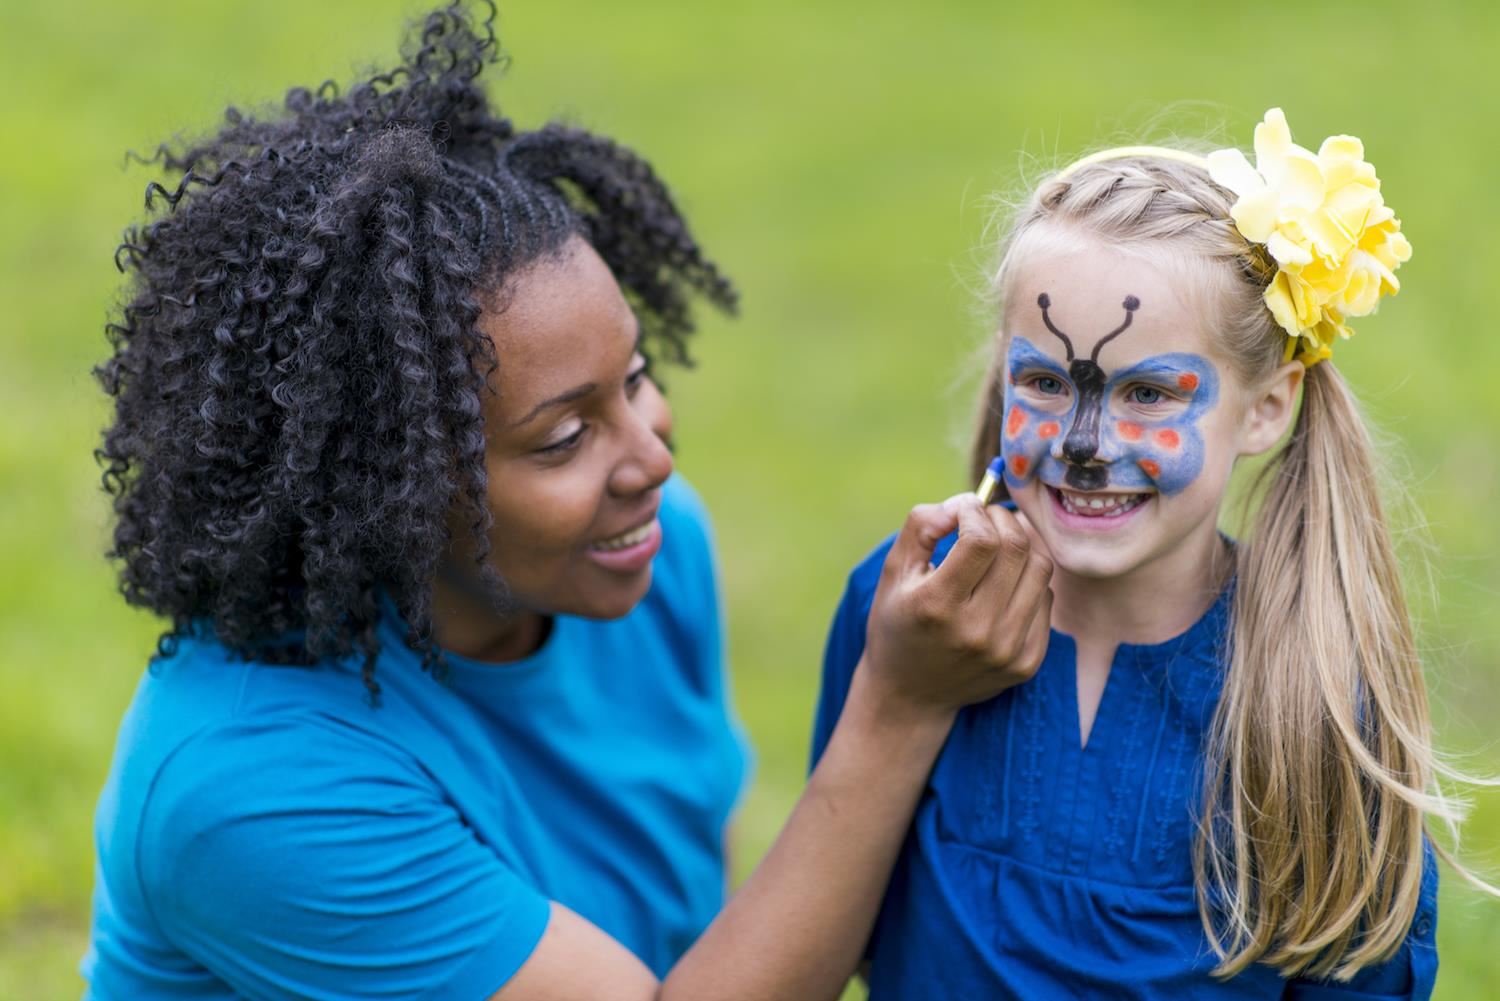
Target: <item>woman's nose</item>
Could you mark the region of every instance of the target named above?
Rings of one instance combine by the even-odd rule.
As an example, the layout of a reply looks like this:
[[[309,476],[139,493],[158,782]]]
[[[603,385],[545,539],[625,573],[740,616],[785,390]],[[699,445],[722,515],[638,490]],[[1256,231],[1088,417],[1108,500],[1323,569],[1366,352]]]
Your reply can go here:
[[[659,486],[671,475],[674,465],[671,450],[672,415],[670,406],[654,382],[648,378],[643,380],[629,404],[633,419],[630,423],[626,458],[615,467],[610,484],[612,491],[619,495],[628,496],[644,492]]]

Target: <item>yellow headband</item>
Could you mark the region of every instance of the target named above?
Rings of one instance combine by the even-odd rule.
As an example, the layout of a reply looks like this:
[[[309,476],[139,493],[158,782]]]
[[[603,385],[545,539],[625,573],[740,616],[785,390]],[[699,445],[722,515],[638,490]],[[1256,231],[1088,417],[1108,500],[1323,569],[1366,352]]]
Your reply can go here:
[[[1230,212],[1233,223],[1247,241],[1264,247],[1278,268],[1263,297],[1275,320],[1289,334],[1285,357],[1310,366],[1331,356],[1333,342],[1354,335],[1344,320],[1374,313],[1381,297],[1400,291],[1394,271],[1411,256],[1411,248],[1392,209],[1385,205],[1374,167],[1363,159],[1363,145],[1356,137],[1340,135],[1326,138],[1316,154],[1293,143],[1282,109],[1272,108],[1254,130],[1255,166],[1237,149],[1221,149],[1204,156],[1170,148],[1138,145],[1104,150],[1075,161],[1055,175],[1062,180],[1088,164],[1129,157],[1149,157],[1179,161],[1206,169],[1212,180],[1238,196]]]

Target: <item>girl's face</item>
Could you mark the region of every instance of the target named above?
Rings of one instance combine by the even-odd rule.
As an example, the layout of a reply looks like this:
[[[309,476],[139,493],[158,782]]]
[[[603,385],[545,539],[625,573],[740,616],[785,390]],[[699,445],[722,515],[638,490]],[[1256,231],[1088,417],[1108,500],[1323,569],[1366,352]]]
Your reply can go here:
[[[524,610],[608,619],[624,615],[643,598],[651,583],[653,559],[661,546],[660,487],[672,472],[670,408],[648,375],[646,361],[639,350],[639,326],[607,265],[585,241],[574,238],[559,259],[545,259],[514,280],[506,295],[504,309],[484,313],[480,326],[493,341],[500,367],[491,377],[498,393],[484,400],[487,444],[488,502],[493,519],[490,560]]]
[[[1079,249],[1038,251],[1017,270],[1006,303],[1005,407],[1000,431],[1007,489],[1064,571],[1089,578],[1118,578],[1177,551],[1202,553],[1216,531],[1218,509],[1237,456],[1266,448],[1263,407],[1251,407],[1217,352],[1183,276],[1092,240]]]

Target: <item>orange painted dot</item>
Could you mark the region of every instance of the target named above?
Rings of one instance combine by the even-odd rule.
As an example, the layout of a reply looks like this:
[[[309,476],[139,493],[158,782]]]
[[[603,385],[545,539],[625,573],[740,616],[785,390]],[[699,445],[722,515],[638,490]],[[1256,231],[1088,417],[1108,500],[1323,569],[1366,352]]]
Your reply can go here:
[[[1011,471],[1015,476],[1020,477],[1024,476],[1029,468],[1029,462],[1027,458],[1023,456],[1012,456],[1009,461]]]
[[[1175,449],[1180,445],[1180,437],[1176,431],[1169,429],[1161,429],[1156,432],[1154,436],[1156,441],[1161,445],[1165,447]]]
[[[1179,388],[1185,391],[1193,391],[1199,386],[1199,379],[1197,375],[1192,373],[1185,373],[1178,376],[1177,383]]]
[[[1026,417],[1023,411],[1018,407],[1013,406],[1008,416],[1006,426],[1006,433],[1008,437],[1014,438],[1024,426],[1026,421]]]
[[[1118,431],[1121,437],[1130,441],[1139,441],[1143,434],[1143,429],[1141,425],[1134,422],[1126,421],[1120,421],[1117,425]]]
[[[1154,479],[1160,475],[1160,465],[1151,459],[1140,459],[1137,464],[1148,476]]]
[[[1045,440],[1055,438],[1060,432],[1060,425],[1056,422],[1047,421],[1038,426],[1038,433],[1039,437]]]

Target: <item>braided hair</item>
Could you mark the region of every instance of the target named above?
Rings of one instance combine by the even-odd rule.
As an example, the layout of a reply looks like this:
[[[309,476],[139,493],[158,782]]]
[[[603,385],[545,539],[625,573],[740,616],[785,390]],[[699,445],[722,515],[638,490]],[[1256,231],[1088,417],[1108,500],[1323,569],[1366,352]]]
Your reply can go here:
[[[686,364],[694,294],[732,311],[737,294],[697,245],[666,189],[644,160],[606,138],[558,124],[520,132],[494,109],[477,81],[486,66],[500,61],[492,4],[479,19],[459,0],[413,25],[396,68],[361,80],[344,92],[332,82],[288,91],[282,108],[258,115],[230,107],[218,132],[203,140],[160,146],[154,157],[174,183],[147,186],[147,220],[127,230],[115,258],[130,287],[107,329],[114,353],[95,371],[115,408],[98,454],[116,517],[112,549],[125,599],[171,620],[159,652],[195,630],[208,629],[239,655],[298,665],[360,652],[372,696],[380,594],[388,595],[412,628],[409,641],[433,661],[429,586],[450,543],[449,523],[468,523],[481,566],[488,552],[483,396],[503,359],[478,327],[481,305],[530,264],[559,252],[575,236],[588,241],[609,266],[640,321],[644,350]]]

